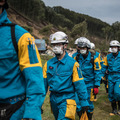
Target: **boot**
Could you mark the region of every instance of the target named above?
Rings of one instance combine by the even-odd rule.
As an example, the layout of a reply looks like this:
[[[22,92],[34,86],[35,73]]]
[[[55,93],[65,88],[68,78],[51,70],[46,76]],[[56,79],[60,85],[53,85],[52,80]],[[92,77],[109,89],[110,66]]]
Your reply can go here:
[[[120,116],[120,101],[118,101],[118,113]]]
[[[106,93],[108,93],[108,88],[106,88]]]
[[[92,117],[93,113],[91,113],[87,112],[88,120],[92,120]]]
[[[110,113],[111,116],[117,114],[117,106],[116,101],[112,101],[114,102],[111,102],[112,109],[112,113]]]

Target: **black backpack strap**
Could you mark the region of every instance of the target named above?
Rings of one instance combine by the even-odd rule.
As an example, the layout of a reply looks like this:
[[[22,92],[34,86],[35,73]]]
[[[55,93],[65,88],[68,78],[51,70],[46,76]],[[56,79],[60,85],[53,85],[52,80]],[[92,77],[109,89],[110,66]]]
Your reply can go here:
[[[15,32],[15,25],[17,24],[11,23],[6,23],[8,24],[4,24],[0,25],[1,26],[10,26],[11,28],[11,34],[13,45],[15,49],[17,54],[18,54],[18,46],[16,41]]]
[[[92,63],[94,69],[94,56],[95,54],[91,52],[91,58],[90,63]]]
[[[11,27],[11,31],[12,41],[17,54],[18,54],[18,46],[16,41],[15,32],[15,25],[12,25]]]
[[[79,59],[80,53],[78,53],[76,57],[76,60],[79,64]]]

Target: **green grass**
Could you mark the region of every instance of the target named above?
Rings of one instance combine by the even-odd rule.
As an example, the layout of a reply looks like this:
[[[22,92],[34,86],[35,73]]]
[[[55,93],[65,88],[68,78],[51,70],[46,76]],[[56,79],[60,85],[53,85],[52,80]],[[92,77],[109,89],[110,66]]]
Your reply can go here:
[[[111,106],[111,105],[108,99],[108,95],[105,91],[105,89],[104,84],[102,84],[99,89],[99,94],[97,96],[97,100],[98,101],[94,102],[95,109],[94,110],[93,119],[91,120],[120,120],[120,116],[114,115],[116,116],[111,116],[108,114],[112,111]],[[44,111],[42,115],[42,119],[45,120],[54,120],[54,117],[52,113],[51,112],[49,98],[49,92],[46,97],[43,105],[43,109]],[[41,56],[43,66],[44,64],[47,60],[48,60],[52,58],[51,56]],[[79,119],[77,115],[76,113],[76,120],[80,120]]]
[[[94,111],[93,120],[120,120],[120,117],[116,115],[115,116],[111,116],[108,114],[112,111],[111,104],[108,99],[108,95],[105,91],[105,88],[103,84],[102,84],[100,88],[99,89],[99,94],[97,95],[97,99],[99,99],[95,102],[94,103],[95,108]]]
[[[46,95],[46,96],[42,109],[43,107],[43,111],[42,118],[44,120],[54,120],[54,117],[52,113],[51,114],[50,102],[49,95]]]
[[[40,55],[42,64],[43,67],[44,65],[49,59],[53,58],[53,56],[45,55]]]

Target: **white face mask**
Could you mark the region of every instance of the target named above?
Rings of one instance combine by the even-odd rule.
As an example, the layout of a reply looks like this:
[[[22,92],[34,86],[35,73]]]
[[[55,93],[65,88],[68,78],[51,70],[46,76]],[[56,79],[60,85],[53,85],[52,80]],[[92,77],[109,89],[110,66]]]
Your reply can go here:
[[[118,52],[118,48],[111,48],[112,53],[117,53]]]
[[[62,46],[54,46],[53,48],[53,52],[56,54],[63,54]]]
[[[84,55],[85,54],[87,53],[87,50],[80,50],[80,53]]]

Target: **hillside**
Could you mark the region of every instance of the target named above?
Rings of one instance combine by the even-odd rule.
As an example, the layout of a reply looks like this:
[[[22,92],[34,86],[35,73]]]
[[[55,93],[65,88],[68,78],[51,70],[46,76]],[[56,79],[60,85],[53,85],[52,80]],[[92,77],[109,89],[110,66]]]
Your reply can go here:
[[[120,35],[120,29],[118,26],[120,25],[119,21],[116,25],[116,23],[111,26],[108,24],[100,20],[87,15],[82,14],[71,11],[69,9],[65,9],[60,6],[53,7],[53,8],[45,6],[44,2],[41,0],[19,0],[15,1],[13,0],[9,0],[9,2],[11,7],[12,8],[8,10],[8,13],[10,20],[18,24],[26,29],[33,35],[37,38],[44,38],[48,44],[49,41],[48,40],[50,34],[54,32],[59,30],[65,32],[69,37],[69,47],[75,47],[74,44],[75,39],[79,37],[83,36],[87,37],[91,41],[95,43],[98,50],[104,50],[102,51],[108,50],[108,45],[110,40],[113,39],[118,39],[119,41]]]
[[[39,35],[39,30],[45,25],[39,24],[39,25],[34,23],[33,21],[27,18],[15,10],[16,9],[10,8],[8,11],[8,17],[12,22],[17,24],[23,27],[26,27],[27,30],[32,29],[31,33],[32,33],[33,36],[35,36],[35,38],[41,38],[44,36],[40,34]]]
[[[19,12],[12,8],[11,8],[7,11],[8,13],[8,17],[12,22],[17,24],[23,27],[29,31],[30,31],[32,35],[36,38],[38,38],[42,39],[43,38],[48,39],[48,38],[50,34],[48,35],[44,35],[39,33],[39,31],[47,25],[47,23],[45,24],[41,24],[43,23],[38,24],[26,17]],[[91,38],[93,42],[99,41],[99,38],[97,37],[91,37]],[[57,28],[52,28],[51,33],[58,30],[57,29]],[[100,44],[102,44],[101,41]]]

